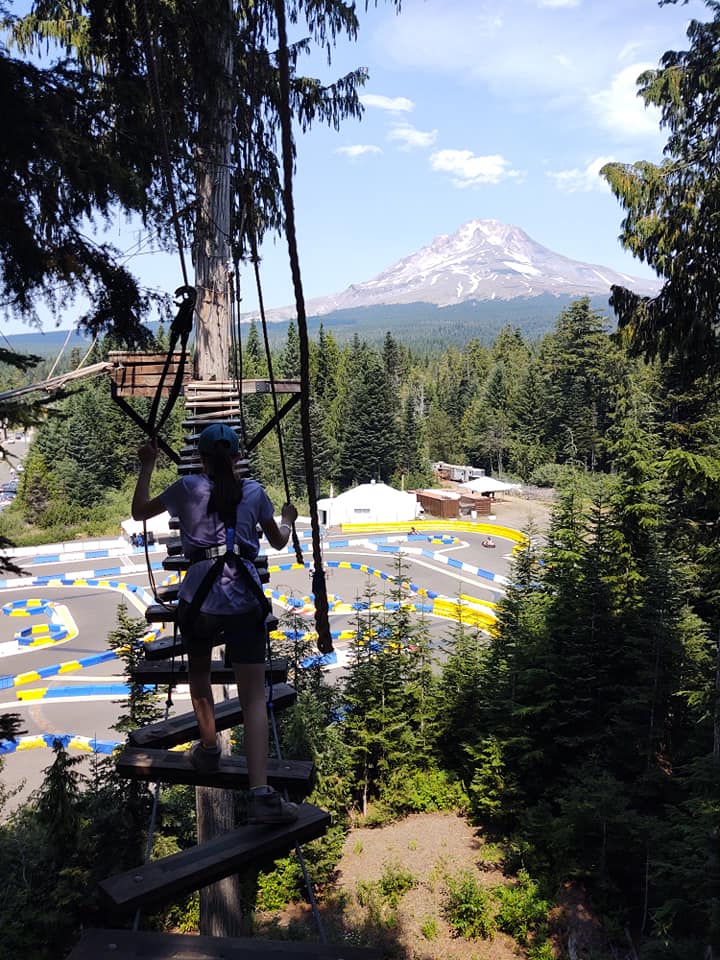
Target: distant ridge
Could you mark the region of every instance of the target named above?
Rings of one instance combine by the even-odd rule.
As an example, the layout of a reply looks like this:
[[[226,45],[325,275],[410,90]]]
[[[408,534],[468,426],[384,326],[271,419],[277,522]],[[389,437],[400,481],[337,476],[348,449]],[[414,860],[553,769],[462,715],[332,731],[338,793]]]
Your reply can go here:
[[[38,332],[25,332],[17,334],[3,334],[0,344],[10,348],[18,353],[38,355],[44,357],[57,355],[63,346],[68,333],[68,329],[55,329],[50,331]],[[80,334],[76,331],[71,336],[65,349],[68,354],[74,349],[79,349],[84,353],[91,346],[92,338],[84,334]]]

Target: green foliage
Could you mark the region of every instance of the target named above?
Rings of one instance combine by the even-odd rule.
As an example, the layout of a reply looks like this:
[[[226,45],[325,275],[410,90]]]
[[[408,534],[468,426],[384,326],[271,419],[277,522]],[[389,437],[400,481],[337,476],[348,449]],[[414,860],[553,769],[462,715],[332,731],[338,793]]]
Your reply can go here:
[[[456,876],[448,876],[446,880],[446,893],[443,908],[443,915],[454,931],[456,935],[468,939],[493,939],[496,929],[492,896],[482,887],[471,873],[464,871]]]
[[[463,811],[467,806],[467,796],[461,783],[451,774],[439,768],[419,769],[414,765],[403,765],[393,771],[380,791],[380,803],[391,818],[412,813],[424,813],[438,811]]]
[[[410,872],[403,869],[396,863],[384,863],[381,878],[376,881],[360,881],[357,886],[357,897],[359,904],[368,910],[372,919],[381,926],[394,926],[396,922],[396,911],[401,898],[411,889],[416,886],[417,882]]]
[[[269,911],[279,911],[303,895],[303,876],[297,858],[291,857],[276,861],[273,870],[269,872],[261,871],[258,877],[258,890],[256,904],[258,910]]]
[[[382,874],[378,883],[380,892],[383,898],[391,907],[396,908],[400,900],[408,891],[416,886],[417,882],[410,872],[402,868],[396,863],[384,863]]]
[[[439,931],[437,919],[434,917],[425,917],[421,924],[421,933],[424,938],[429,941],[433,941],[437,939]]]
[[[117,615],[118,627],[108,635],[109,646],[117,651],[125,663],[125,675],[129,690],[128,699],[121,704],[125,711],[120,713],[116,722],[113,726],[115,730],[125,733],[154,722],[160,719],[162,712],[156,692],[136,680],[133,668],[145,657],[140,639],[147,634],[147,625],[144,620],[129,616],[125,602],[118,605]]]
[[[521,870],[514,885],[497,887],[494,892],[499,905],[496,915],[496,921],[498,929],[512,936],[523,946],[527,946],[537,931],[541,931],[546,927],[550,903],[540,896],[538,884],[532,880],[526,871]]]

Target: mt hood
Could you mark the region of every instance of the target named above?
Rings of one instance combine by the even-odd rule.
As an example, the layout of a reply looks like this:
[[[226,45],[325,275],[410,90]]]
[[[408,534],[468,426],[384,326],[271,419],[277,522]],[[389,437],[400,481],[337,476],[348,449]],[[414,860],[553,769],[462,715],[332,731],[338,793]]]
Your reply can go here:
[[[522,229],[493,220],[476,220],[465,223],[454,234],[437,236],[432,243],[389,267],[373,279],[352,285],[340,293],[307,301],[307,316],[320,316],[337,311],[392,304],[429,303],[443,307],[471,301],[526,299],[545,295],[581,297],[609,294],[612,284],[627,287],[640,294],[652,295],[659,290],[661,283],[637,278],[600,266],[576,261],[556,253],[532,240]],[[294,315],[294,307],[268,311],[268,318],[279,320]]]

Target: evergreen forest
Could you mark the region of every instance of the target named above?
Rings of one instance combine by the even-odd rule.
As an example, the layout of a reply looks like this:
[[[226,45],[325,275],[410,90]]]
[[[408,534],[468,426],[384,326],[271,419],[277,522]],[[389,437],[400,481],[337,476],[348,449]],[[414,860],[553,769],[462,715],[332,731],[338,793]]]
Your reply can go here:
[[[309,346],[315,484],[321,493],[377,478],[409,489],[431,483],[433,462],[467,463],[553,493],[552,522],[517,555],[493,634],[480,634],[460,621],[433,647],[425,622],[402,607],[378,620],[359,610],[347,674],[337,686],[326,683],[319,668],[292,671],[299,702],[279,720],[284,757],[313,757],[320,772],[311,801],[333,814],[333,828],[307,848],[307,867],[320,896],[330,896],[342,841],[353,823],[382,824],[412,812],[459,811],[495,842],[509,880],[492,908],[467,877],[448,881],[448,912],[472,945],[502,929],[529,960],[579,956],[563,923],[567,902],[581,903],[596,933],[586,955],[597,960],[711,960],[720,954],[720,469],[718,197],[720,193],[720,2],[706,0],[707,22],[689,21],[687,50],[671,51],[639,80],[640,94],[660,111],[667,142],[662,163],[609,164],[601,171],[623,211],[621,243],[657,271],[664,288],[653,300],[613,287],[611,305],[618,327],[586,299],[561,309],[550,332],[530,341],[514,326],[505,326],[490,345],[479,339],[432,350],[388,333],[380,344],[357,335],[341,343],[321,325]],[[167,349],[167,333],[143,327],[149,299],[108,248],[89,243],[79,228],[85,215],[137,211],[174,243],[161,180],[148,86],[140,83],[126,4],[89,4],[88,18],[60,19],[49,1],[15,27],[16,43],[27,52],[51,38],[76,58],[52,73],[0,50],[0,84],[18,131],[5,145],[0,226],[3,292],[17,311],[31,317],[37,300],[75,283],[92,295],[84,325],[98,335],[91,360],[125,345]],[[111,759],[94,758],[90,775],[80,775],[76,760],[57,743],[38,792],[0,823],[0,956],[53,960],[69,953],[82,927],[103,923],[97,885],[110,863],[120,870],[142,862],[149,839],[155,857],[193,844],[193,795],[184,787],[164,788],[150,833],[151,791],[118,778]],[[130,501],[141,431],[112,402],[107,379],[98,376],[37,401],[3,400],[3,423],[33,430],[17,497],[0,515],[2,546],[117,533]],[[234,118],[256,153],[242,160],[260,180],[257,221],[235,209],[237,256],[249,256],[253,233],[282,227],[274,63],[259,58],[256,113],[242,100]],[[171,59],[162,93],[179,126],[175,133],[182,209],[192,209],[193,159],[203,145],[203,90]],[[303,343],[298,325],[290,323],[284,343],[268,358],[259,328],[250,326],[230,362],[245,377],[297,377]],[[297,77],[292,101],[301,121],[335,124],[358,109],[359,71],[327,89]],[[247,880],[246,915],[306,897],[298,863],[292,857]],[[44,378],[51,362],[0,351],[0,389],[13,390]],[[284,421],[284,445],[292,497],[302,506],[307,497],[298,415]],[[132,683],[115,727],[120,734],[161,716],[162,703]],[[322,43],[357,28],[349,5],[323,0],[313,24]],[[158,6],[155,30],[200,56],[179,3]],[[143,920],[154,929],[197,930],[198,901],[193,896]],[[252,470],[280,504],[278,445],[269,438],[253,452]],[[109,644],[122,649],[130,671],[143,627],[121,605]],[[236,50],[251,57],[270,10],[248,3]],[[270,399],[259,395],[245,405],[249,434],[268,418]],[[182,443],[181,403],[163,429],[172,448]],[[0,735],[12,739],[23,724],[13,713],[0,718]],[[309,653],[295,640],[284,651],[295,665]],[[154,477],[158,489],[175,475],[166,460]],[[82,358],[70,355],[57,369],[74,370]],[[390,589],[402,595],[401,561]],[[212,28],[216,3],[203,8]],[[106,69],[123,82],[103,83]],[[0,785],[0,806],[12,800]]]

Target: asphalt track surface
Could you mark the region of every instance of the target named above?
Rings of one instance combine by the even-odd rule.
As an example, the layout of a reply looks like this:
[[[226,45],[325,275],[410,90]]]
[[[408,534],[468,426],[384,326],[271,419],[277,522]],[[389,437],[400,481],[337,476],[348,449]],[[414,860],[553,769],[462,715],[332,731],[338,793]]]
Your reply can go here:
[[[27,733],[17,750],[4,754],[3,782],[10,789],[25,781],[25,787],[0,815],[5,818],[40,783],[43,771],[52,761],[52,753],[39,738],[65,734],[79,738],[67,747],[84,758],[79,770],[90,773],[92,746],[85,741],[94,740],[101,746],[123,739],[112,727],[122,698],[123,664],[116,657],[78,669],[74,665],[109,650],[107,636],[117,625],[117,607],[125,598],[131,615],[141,618],[150,583],[143,553],[128,547],[124,555],[110,559],[69,559],[58,562],[40,562],[44,547],[22,564],[30,578],[47,578],[50,582],[28,584],[10,577],[0,589],[0,671],[6,685],[0,687],[0,713],[17,712]],[[404,573],[418,592],[408,592],[408,599],[426,606],[431,603],[424,591],[455,601],[460,594],[490,604],[502,593],[502,578],[508,574],[513,542],[494,535],[496,549],[482,548],[483,533],[449,530],[440,522],[431,530],[424,523],[420,538],[393,531],[384,545],[370,544],[379,534],[326,534],[324,552],[331,609],[330,625],[333,632],[351,630],[358,615],[351,606],[366,597],[369,587],[380,604],[388,597],[392,584],[383,577],[397,574],[397,547],[402,548]],[[309,569],[287,569],[295,563],[294,554],[287,551],[269,555],[274,610],[286,628],[291,610],[311,631],[314,627],[310,598],[311,578]],[[61,634],[69,626],[67,638],[47,646],[17,646],[16,633],[35,627],[44,643],[44,626],[51,617],[62,622]],[[449,634],[453,622],[429,613],[426,620],[434,642]],[[336,639],[337,663],[328,667],[328,673],[341,672],[350,641]],[[174,694],[174,713],[190,710],[188,692],[180,687]],[[7,611],[31,609],[39,599],[55,605],[28,615],[7,615]],[[138,589],[140,595],[102,585],[122,583]],[[310,543],[301,537],[306,565],[311,563]],[[161,548],[149,558],[159,564],[166,552]],[[153,571],[157,584],[169,576],[162,570]],[[101,583],[94,586],[77,585],[95,576]],[[500,580],[474,574],[478,567]],[[329,545],[338,540],[349,544],[334,548]],[[120,566],[122,574],[105,573]],[[364,564],[374,575],[356,568]],[[449,559],[463,567],[447,565]],[[164,703],[165,691],[158,693]]]

